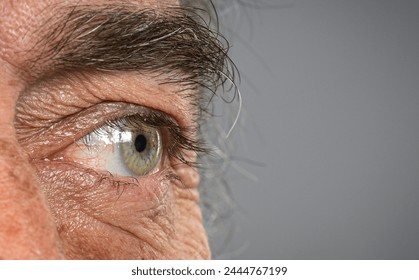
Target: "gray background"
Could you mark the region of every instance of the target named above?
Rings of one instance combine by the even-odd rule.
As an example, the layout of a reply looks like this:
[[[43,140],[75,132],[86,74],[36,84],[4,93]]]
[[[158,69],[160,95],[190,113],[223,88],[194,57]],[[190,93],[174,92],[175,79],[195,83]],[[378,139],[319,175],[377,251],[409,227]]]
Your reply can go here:
[[[235,132],[236,149],[232,153],[232,165],[229,169],[228,178],[237,207],[233,218],[235,226],[230,240],[221,246],[213,246],[214,258],[255,259],[419,259],[419,121],[419,1],[356,0],[245,1],[261,7],[232,6],[221,12],[221,19],[230,31],[226,35],[232,39],[232,56],[242,74],[241,88],[245,107],[239,127]]]

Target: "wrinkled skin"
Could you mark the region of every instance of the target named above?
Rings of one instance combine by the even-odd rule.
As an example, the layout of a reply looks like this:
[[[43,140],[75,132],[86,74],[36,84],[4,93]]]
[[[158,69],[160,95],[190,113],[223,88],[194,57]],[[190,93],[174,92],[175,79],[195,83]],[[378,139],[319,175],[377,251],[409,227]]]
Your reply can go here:
[[[72,1],[3,0],[0,4],[0,219],[0,259],[206,259],[211,257],[199,207],[197,187],[200,178],[193,168],[163,155],[156,172],[137,179],[118,177],[79,165],[72,160],[71,143],[63,144],[63,134],[76,138],[88,132],[91,119],[102,121],[125,108],[126,104],[134,104],[161,111],[175,119],[180,126],[191,126],[191,115],[197,111],[189,97],[194,94],[186,91],[173,95],[176,85],[158,83],[150,77],[133,73],[85,74],[74,74],[37,83],[27,91],[28,83],[18,72],[31,57],[31,52],[23,52],[32,40],[31,36],[48,15],[48,7],[55,5],[66,5]],[[166,5],[180,5],[175,1],[139,0],[134,2],[139,8],[146,7],[160,9]],[[117,104],[121,108],[98,106],[104,101]],[[58,123],[67,124],[52,132],[47,129]],[[68,120],[71,116],[76,119],[77,128]],[[106,2],[85,0],[80,2]],[[190,159],[195,157],[191,152]]]

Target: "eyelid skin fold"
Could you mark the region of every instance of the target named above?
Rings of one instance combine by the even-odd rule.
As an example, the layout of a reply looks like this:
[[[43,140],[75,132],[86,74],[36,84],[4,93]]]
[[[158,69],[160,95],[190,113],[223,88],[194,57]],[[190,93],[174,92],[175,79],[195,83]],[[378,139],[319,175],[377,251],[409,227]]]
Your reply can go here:
[[[39,127],[31,128],[34,132],[29,134],[26,130],[27,125],[24,123],[22,124],[18,115],[15,120],[15,126],[18,133],[18,140],[32,159],[39,159],[48,157],[63,149],[96,128],[99,127],[110,118],[117,118],[124,114],[138,112],[138,106],[130,104],[118,102],[112,103],[104,102],[89,107],[69,116],[64,117],[51,124],[43,124]]]
[[[90,107],[70,116],[68,116],[49,126],[38,128],[32,134],[25,133],[18,133],[18,135],[26,135],[20,137],[19,141],[25,149],[31,159],[37,159],[49,157],[75,142],[79,139],[102,126],[115,120],[134,115],[144,116],[144,121],[146,124],[157,125],[158,118],[164,118],[163,123],[170,123],[176,127],[175,121],[165,114],[145,107],[127,103],[119,102],[103,102]],[[153,119],[149,117],[152,111]],[[20,126],[16,125],[19,132]],[[39,149],[40,145],[44,148]]]
[[[19,139],[31,159],[51,158],[56,154],[81,138],[104,125],[118,126],[118,121],[122,120],[128,125],[133,125],[139,121],[147,125],[158,128],[163,128],[167,130],[168,138],[166,145],[168,155],[188,165],[193,164],[185,152],[190,151],[197,153],[203,153],[207,152],[204,146],[204,142],[197,138],[196,128],[192,127],[180,127],[173,118],[162,112],[142,106],[121,102],[102,102],[63,119],[48,127],[39,128],[37,133]],[[44,149],[38,149],[41,145]]]

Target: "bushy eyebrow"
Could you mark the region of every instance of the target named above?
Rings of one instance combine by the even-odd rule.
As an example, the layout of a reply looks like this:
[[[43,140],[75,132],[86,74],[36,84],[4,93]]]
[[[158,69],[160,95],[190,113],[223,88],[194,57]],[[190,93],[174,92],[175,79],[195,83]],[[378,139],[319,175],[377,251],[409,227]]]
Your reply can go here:
[[[31,76],[46,77],[58,72],[95,70],[100,71],[135,71],[153,74],[164,82],[170,82],[182,83],[187,86],[195,86],[199,85],[214,89],[222,84],[234,74],[227,54],[228,46],[219,34],[209,28],[198,14],[185,8],[167,8],[159,10],[143,9],[125,4],[116,5],[79,5],[71,7],[62,8],[51,18],[47,20],[36,36],[38,38],[34,45],[33,49],[37,55],[29,63],[27,74]]]

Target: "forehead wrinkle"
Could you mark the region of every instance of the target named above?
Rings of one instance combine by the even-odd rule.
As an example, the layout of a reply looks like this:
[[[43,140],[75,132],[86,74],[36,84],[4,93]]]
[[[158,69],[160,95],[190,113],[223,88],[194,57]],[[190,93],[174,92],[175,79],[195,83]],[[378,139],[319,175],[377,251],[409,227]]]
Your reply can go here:
[[[162,82],[167,83],[183,83],[194,88],[198,85],[212,87],[216,84],[221,84],[226,75],[227,49],[219,39],[218,34],[212,31],[204,24],[199,23],[199,16],[194,16],[191,11],[175,7],[160,9],[139,8],[130,4],[122,5],[80,5],[62,8],[39,29],[36,38],[39,38],[29,52],[38,54],[33,58],[27,61],[27,65],[23,68],[23,76],[31,79],[43,77],[62,72],[94,70],[105,71],[134,71],[152,74]]]

